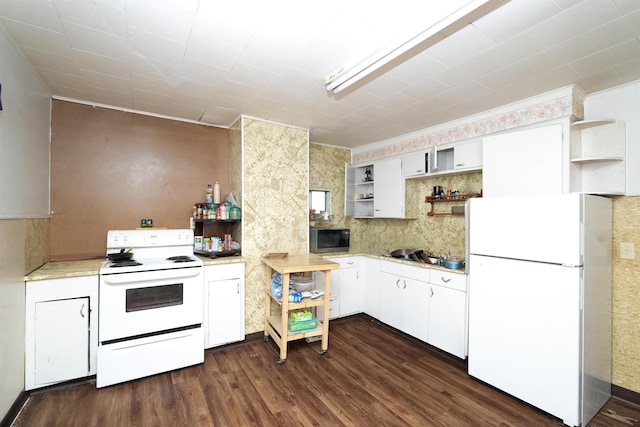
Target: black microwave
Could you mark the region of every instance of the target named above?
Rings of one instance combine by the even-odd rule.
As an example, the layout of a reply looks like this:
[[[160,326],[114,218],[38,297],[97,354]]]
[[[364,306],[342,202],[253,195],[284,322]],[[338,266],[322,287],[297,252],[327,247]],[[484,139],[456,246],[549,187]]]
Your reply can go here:
[[[340,252],[349,252],[350,236],[350,229],[320,228],[310,228],[310,252],[315,253]]]

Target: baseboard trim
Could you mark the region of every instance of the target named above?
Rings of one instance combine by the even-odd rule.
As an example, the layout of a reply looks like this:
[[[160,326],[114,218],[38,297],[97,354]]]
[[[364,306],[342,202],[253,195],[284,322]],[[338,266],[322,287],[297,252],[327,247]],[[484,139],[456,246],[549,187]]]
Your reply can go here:
[[[640,393],[612,384],[612,396],[622,400],[626,401],[635,405],[640,406]]]
[[[0,423],[0,427],[10,427],[14,421],[18,416],[21,410],[29,398],[29,394],[23,390],[18,396],[9,410]]]

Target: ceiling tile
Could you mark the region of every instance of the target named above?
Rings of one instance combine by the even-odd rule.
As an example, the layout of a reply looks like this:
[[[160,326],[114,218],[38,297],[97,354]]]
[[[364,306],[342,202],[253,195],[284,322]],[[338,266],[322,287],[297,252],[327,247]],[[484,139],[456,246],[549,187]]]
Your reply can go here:
[[[33,66],[40,69],[45,69],[78,76],[82,75],[78,61],[72,57],[59,55],[52,53],[25,47],[22,50]]]
[[[11,17],[12,20],[21,22],[45,29],[58,32],[64,31],[55,7],[53,2],[48,0],[2,0],[0,3],[0,16]]]
[[[125,0],[91,1],[87,1],[79,2],[75,0],[54,0],[55,7],[59,16],[62,21],[73,23],[81,26],[85,26],[101,32],[107,33],[124,38],[127,36],[127,22],[125,12]]]
[[[150,33],[130,26],[129,31],[129,44],[131,52],[147,58],[156,59],[162,62],[176,64],[180,64],[184,58],[187,46],[186,43],[162,37],[154,33]]]
[[[93,29],[85,26],[69,22],[65,22],[64,27],[72,48],[120,60],[128,60],[128,48],[126,39],[122,37],[99,31]]]
[[[639,49],[640,0],[510,0],[502,7],[422,53],[335,96],[325,90],[324,79],[340,67],[360,59],[397,39],[423,30],[436,7],[453,5],[452,1],[396,0],[392,7],[360,0],[326,0],[321,3],[295,0],[224,2],[203,0],[0,0],[0,38],[6,35],[32,64],[56,96],[182,118],[192,118],[202,113],[202,122],[226,127],[243,114],[308,127],[315,141],[339,146],[354,147],[439,124],[483,108],[493,108],[560,87],[579,83],[586,92],[640,79]]]

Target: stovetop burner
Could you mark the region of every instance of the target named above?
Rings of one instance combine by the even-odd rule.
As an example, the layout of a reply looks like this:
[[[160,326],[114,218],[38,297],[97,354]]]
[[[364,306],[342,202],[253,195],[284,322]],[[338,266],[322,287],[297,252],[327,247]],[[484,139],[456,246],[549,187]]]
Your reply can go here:
[[[167,260],[172,261],[176,263],[187,262],[191,262],[195,260],[193,257],[192,257],[184,255],[180,256],[176,256],[168,257]]]
[[[113,268],[118,267],[122,267],[139,266],[143,264],[141,263],[136,261],[132,259],[132,260],[111,261],[109,266]]]

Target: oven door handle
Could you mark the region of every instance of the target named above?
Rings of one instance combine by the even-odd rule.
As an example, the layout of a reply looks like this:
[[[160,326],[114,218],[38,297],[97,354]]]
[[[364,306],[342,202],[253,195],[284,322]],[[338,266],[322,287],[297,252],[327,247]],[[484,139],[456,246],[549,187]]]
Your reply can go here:
[[[101,275],[101,281],[107,284],[126,284],[137,283],[161,280],[162,279],[175,279],[195,277],[202,274],[202,267],[198,267],[196,268],[188,268],[137,272]]]

